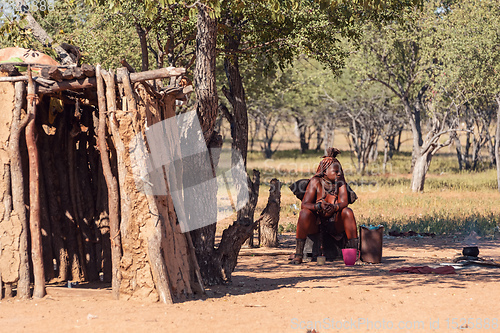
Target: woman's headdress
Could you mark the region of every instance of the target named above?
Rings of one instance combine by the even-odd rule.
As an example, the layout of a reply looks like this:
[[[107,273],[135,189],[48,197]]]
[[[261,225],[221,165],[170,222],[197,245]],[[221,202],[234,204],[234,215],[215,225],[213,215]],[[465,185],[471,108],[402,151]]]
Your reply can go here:
[[[334,163],[338,163],[340,166],[340,162],[336,158],[337,155],[341,153],[339,149],[335,148],[331,147],[333,148],[328,148],[327,151],[326,155],[324,155],[322,160],[319,164],[315,175],[318,176],[322,177],[327,169],[328,169],[328,167]]]

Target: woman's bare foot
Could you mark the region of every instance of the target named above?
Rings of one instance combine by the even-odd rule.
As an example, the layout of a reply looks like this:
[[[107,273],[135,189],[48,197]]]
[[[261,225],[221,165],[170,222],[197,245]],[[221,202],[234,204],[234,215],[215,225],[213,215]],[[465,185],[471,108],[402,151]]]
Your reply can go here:
[[[298,255],[295,255],[293,259],[290,262],[290,264],[295,265],[301,264],[302,262],[302,256]]]

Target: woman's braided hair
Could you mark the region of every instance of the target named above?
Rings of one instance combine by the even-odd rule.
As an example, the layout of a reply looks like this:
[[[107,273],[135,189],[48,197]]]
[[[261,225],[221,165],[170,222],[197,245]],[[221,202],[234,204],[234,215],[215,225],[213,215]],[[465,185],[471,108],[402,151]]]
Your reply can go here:
[[[328,148],[327,151],[326,155],[324,155],[322,160],[319,164],[316,172],[316,176],[323,177],[324,174],[328,167],[334,163],[338,163],[340,166],[340,162],[336,158],[336,156],[342,152],[339,149],[335,148],[331,147],[333,148]]]

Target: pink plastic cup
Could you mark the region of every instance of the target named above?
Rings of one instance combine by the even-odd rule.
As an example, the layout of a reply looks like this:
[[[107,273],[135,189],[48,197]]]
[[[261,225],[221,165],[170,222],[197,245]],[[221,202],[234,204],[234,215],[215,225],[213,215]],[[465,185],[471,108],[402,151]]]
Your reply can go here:
[[[357,249],[353,248],[345,248],[347,249],[342,249],[342,253],[344,262],[346,266],[354,266],[355,263],[357,258]]]

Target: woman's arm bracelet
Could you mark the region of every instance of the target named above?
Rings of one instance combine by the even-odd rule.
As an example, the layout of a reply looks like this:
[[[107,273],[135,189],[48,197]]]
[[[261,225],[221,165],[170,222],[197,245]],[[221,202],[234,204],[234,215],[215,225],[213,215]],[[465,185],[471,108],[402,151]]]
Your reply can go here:
[[[321,206],[321,202],[317,202],[315,205],[315,211],[317,212],[321,212],[322,208]]]

